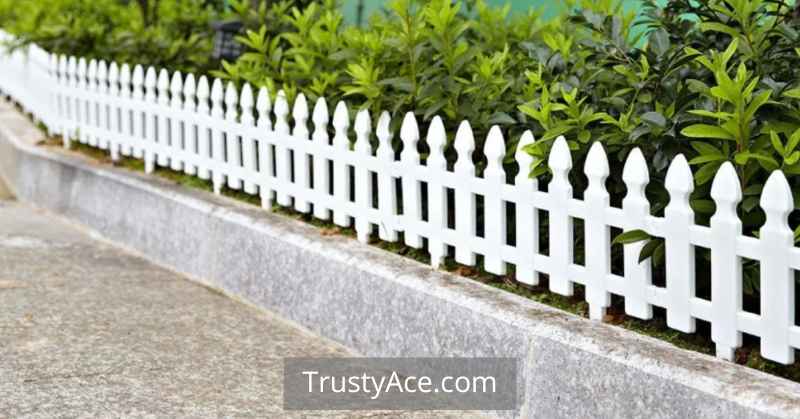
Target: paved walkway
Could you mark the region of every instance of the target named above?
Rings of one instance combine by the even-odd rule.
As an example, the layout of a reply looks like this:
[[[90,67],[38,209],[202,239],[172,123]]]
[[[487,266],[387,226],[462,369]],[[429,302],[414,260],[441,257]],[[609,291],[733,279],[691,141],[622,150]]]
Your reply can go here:
[[[282,358],[290,356],[348,356],[347,349],[300,329],[282,319],[233,300],[90,237],[85,232],[22,204],[0,200],[0,418],[99,417],[381,417],[465,417],[455,412],[435,415],[429,412],[282,412]]]

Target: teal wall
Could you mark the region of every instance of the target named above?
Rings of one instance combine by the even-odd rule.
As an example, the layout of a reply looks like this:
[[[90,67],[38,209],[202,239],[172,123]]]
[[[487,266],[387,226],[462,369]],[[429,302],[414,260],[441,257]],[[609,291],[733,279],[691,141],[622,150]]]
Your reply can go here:
[[[502,6],[506,4],[511,4],[511,8],[513,12],[524,12],[533,7],[544,7],[546,12],[548,11],[552,12],[558,9],[560,2],[552,0],[485,0],[488,4],[496,6]],[[346,18],[349,23],[355,23],[357,14],[356,12],[357,8],[358,0],[343,0],[343,10]],[[363,0],[364,8],[364,18],[367,19],[371,13],[379,10],[386,1],[380,0]],[[638,0],[624,0],[626,8],[632,9],[638,7]]]

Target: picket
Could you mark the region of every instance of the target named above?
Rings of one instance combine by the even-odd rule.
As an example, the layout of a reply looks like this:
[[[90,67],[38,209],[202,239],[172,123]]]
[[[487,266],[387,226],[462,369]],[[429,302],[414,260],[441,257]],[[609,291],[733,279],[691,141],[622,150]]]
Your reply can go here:
[[[377,167],[378,189],[378,202],[380,214],[379,229],[379,238],[384,241],[395,242],[398,238],[397,232],[394,228],[397,212],[397,191],[395,179],[389,171],[395,161],[395,152],[392,142],[392,134],[390,130],[391,118],[388,112],[384,111],[380,116],[377,124],[376,135],[378,139],[379,145],[376,151],[376,157],[379,163]]]
[[[244,191],[249,194],[254,195],[257,193],[257,186],[251,175],[256,172],[257,164],[256,139],[245,134],[241,139],[242,145],[242,164],[244,168],[250,176],[244,179]],[[240,118],[241,124],[244,128],[249,128],[254,126],[256,122],[253,113],[254,102],[252,89],[248,83],[245,83],[242,88],[240,100],[241,114]]]
[[[295,101],[292,113],[294,121],[294,128],[292,132],[292,141],[296,141],[306,142],[310,141],[307,122],[309,114],[307,102],[304,94],[300,93]],[[293,165],[295,181],[299,188],[304,189],[311,189],[311,178],[309,170],[309,155],[305,153],[304,148],[301,147],[294,150],[293,157]],[[295,210],[304,213],[310,212],[310,202],[299,196],[294,199],[294,206]]]
[[[531,285],[538,285],[538,275],[535,269],[534,260],[534,255],[538,253],[539,233],[538,210],[533,204],[533,192],[538,189],[538,182],[529,176],[529,169],[534,161],[532,156],[525,151],[526,147],[534,143],[534,136],[530,131],[526,131],[521,137],[515,155],[515,159],[518,165],[518,172],[514,181],[515,188],[519,194],[520,199],[516,204],[516,211],[515,215],[516,223],[515,238],[519,259],[516,266],[516,280],[524,284]]]
[[[446,142],[446,132],[441,118],[437,116],[431,121],[426,140],[430,149],[426,164],[428,170],[427,175],[428,209],[428,221],[431,231],[428,244],[428,250],[430,254],[430,263],[434,268],[439,267],[444,260],[446,246],[441,237],[441,232],[446,226],[447,203],[445,187],[441,181],[447,169],[447,162],[444,155],[444,150]]]
[[[455,261],[465,265],[472,266],[476,264],[476,258],[470,243],[475,234],[475,226],[476,212],[475,197],[471,189],[462,186],[455,189],[455,225],[459,244],[455,250]],[[475,145],[472,129],[468,121],[462,121],[457,130],[454,143],[457,154],[457,159],[454,165],[454,173],[458,179],[473,179],[475,175],[475,166],[473,160]]]
[[[595,142],[591,147],[585,162],[584,172],[588,179],[588,186],[584,194],[587,210],[584,222],[585,238],[585,263],[587,275],[585,279],[586,299],[589,304],[590,319],[602,320],[610,303],[610,296],[606,282],[606,278],[610,271],[610,231],[604,216],[605,210],[609,205],[609,195],[605,186],[605,182],[609,174],[609,166],[607,156],[600,142]]]
[[[197,92],[197,157],[197,173],[199,178],[203,180],[207,180],[211,179],[210,161],[211,153],[211,136],[209,123],[211,108],[209,104],[210,96],[210,89],[208,80],[206,76],[202,76],[198,79]]]
[[[623,171],[623,179],[627,188],[627,193],[623,201],[623,211],[626,222],[625,230],[642,229],[650,211],[649,202],[645,195],[645,188],[649,181],[649,174],[644,156],[639,149],[635,148],[628,155]],[[653,314],[652,306],[648,301],[647,291],[651,285],[651,265],[650,261],[639,262],[639,255],[643,246],[643,241],[625,246],[624,253],[624,273],[626,288],[625,310],[628,315],[643,319],[651,319]]]
[[[694,222],[694,213],[689,204],[689,196],[694,189],[694,181],[692,177],[692,173],[687,161],[683,155],[679,155],[674,158],[666,174],[665,185],[671,199],[665,209],[665,233],[666,287],[668,295],[668,307],[673,308],[667,311],[667,325],[672,328],[687,333],[694,333],[696,329],[696,323],[691,314],[691,303],[695,295],[696,287],[694,279],[695,269],[695,251],[690,239],[690,228]]]
[[[268,143],[265,138],[259,138],[257,146],[258,156],[259,181],[257,181],[262,208],[268,210],[272,209],[274,192],[270,187],[270,183],[269,179],[274,176],[274,169],[273,162],[274,150],[272,144]],[[268,132],[272,131],[272,123],[270,117],[271,103],[267,89],[263,87],[259,89],[256,103],[256,107],[258,114],[258,118],[256,124],[259,131]]]
[[[421,208],[422,202],[420,194],[420,185],[418,179],[414,176],[414,172],[410,171],[401,177],[402,187],[402,196],[403,218],[405,224],[404,237],[405,243],[410,246],[416,248],[422,248],[422,238],[417,232],[417,223],[421,218]],[[403,145],[403,149],[401,153],[401,165],[408,169],[415,168],[420,165],[420,161],[419,152],[417,148],[419,139],[419,130],[416,119],[413,113],[409,112],[405,116],[401,126],[401,131],[400,135]]]
[[[168,120],[169,129],[168,134],[165,130],[165,134],[169,137],[169,146],[170,150],[167,152],[170,156],[170,168],[174,171],[183,171],[183,122],[182,118],[177,117],[184,105],[182,96],[183,86],[183,81],[180,71],[175,71],[172,76],[169,87],[170,97],[169,107],[171,108],[170,116]]]
[[[718,209],[709,222],[712,231],[711,264],[712,328],[712,339],[716,345],[717,356],[723,359],[733,361],[735,349],[741,346],[742,338],[737,325],[737,319],[742,303],[742,269],[740,257],[736,253],[736,240],[741,234],[741,222],[736,213],[736,208],[742,196],[741,187],[735,170],[731,162],[726,162],[720,168],[713,181],[711,195]]]
[[[355,189],[355,203],[359,211],[355,215],[355,226],[358,240],[363,243],[367,243],[371,232],[371,227],[367,213],[368,209],[372,208],[373,192],[373,188],[370,171],[366,166],[360,165],[356,165],[354,169],[355,176],[353,185]],[[354,126],[356,136],[356,140],[354,146],[354,152],[361,156],[371,156],[372,152],[369,137],[371,129],[371,123],[369,111],[365,109],[358,112]]]
[[[197,174],[197,168],[196,157],[198,153],[198,138],[199,130],[195,118],[179,118],[184,125],[184,141],[185,153],[190,159],[184,162],[184,173],[191,175]],[[186,75],[182,88],[184,97],[183,108],[186,114],[190,115],[198,113],[199,104],[196,101],[196,94],[197,88],[194,75],[190,73]]]
[[[800,344],[800,327],[795,326],[795,272],[800,266],[788,215],[795,208],[790,187],[783,172],[775,171],[764,186],[759,203],[767,218],[757,237],[745,237],[736,209],[743,195],[733,164],[723,163],[712,183],[711,196],[717,209],[708,226],[696,225],[689,199],[695,184],[687,159],[678,154],[670,164],[664,184],[670,199],[663,216],[653,215],[645,191],[649,184],[648,165],[638,148],[628,154],[622,175],[627,191],[620,208],[612,207],[605,182],[610,175],[608,157],[599,141],[591,146],[582,170],[589,187],[575,198],[570,178],[573,163],[569,142],[562,136],[553,141],[547,162],[552,178],[542,191],[537,180],[528,176],[534,158],[525,150],[537,140],[526,131],[507,162],[506,140],[500,127],[492,127],[479,152],[468,120],[461,122],[453,138],[448,136],[441,117],[430,118],[425,139],[428,153],[420,156],[420,131],[415,113],[405,114],[399,132],[399,160],[389,112],[372,113],[366,109],[357,110],[351,134],[351,116],[344,101],[337,104],[331,121],[326,99],[317,97],[309,123],[309,110],[305,95],[298,93],[290,105],[286,92],[278,91],[273,101],[267,88],[259,87],[255,101],[253,88],[246,84],[240,90],[219,80],[135,65],[55,55],[33,48],[28,58],[20,52],[0,55],[0,88],[52,132],[60,134],[67,149],[74,140],[107,150],[113,161],[125,156],[144,160],[147,173],[158,165],[212,182],[215,194],[226,187],[261,197],[261,206],[269,211],[275,203],[345,227],[354,225],[358,241],[369,242],[375,229],[380,240],[395,242],[402,236],[407,246],[427,250],[432,267],[442,266],[452,247],[455,262],[503,276],[513,264],[517,281],[534,286],[544,277],[553,293],[573,296],[575,284],[583,284],[590,318],[603,321],[613,293],[623,298],[627,315],[644,319],[653,318],[655,306],[665,308],[668,327],[685,333],[695,332],[697,320],[708,321],[718,357],[732,360],[744,333],[760,337],[762,357],[784,364],[793,363]],[[642,229],[662,241],[666,265],[664,289],[653,284],[650,261],[638,262],[643,242],[624,245],[624,275],[611,273],[611,227],[626,230]],[[760,262],[760,314],[743,310],[742,257]],[[711,298],[696,296],[695,252],[700,245],[711,252]],[[575,261],[579,230],[574,229],[574,220],[583,220],[583,263]],[[545,230],[548,245],[540,249],[540,229]],[[513,214],[514,230],[508,232],[506,214]],[[449,156],[456,157],[452,169],[447,165]]]
[[[129,156],[134,155],[133,146],[128,139],[133,135],[132,118],[132,112],[130,105],[133,92],[137,88],[131,86],[132,78],[130,67],[126,62],[120,68],[120,99],[117,106],[120,114],[120,123],[119,127],[120,135],[120,153],[124,156]]]
[[[225,91],[225,120],[227,123],[222,130],[222,137],[224,144],[221,149],[220,158],[215,160],[225,167],[224,171],[227,178],[227,186],[234,190],[238,190],[242,188],[242,180],[239,175],[240,171],[238,170],[242,165],[240,138],[237,130],[230,128],[236,126],[239,114],[238,109],[239,95],[233,82],[228,82]],[[227,166],[233,166],[233,171]]]

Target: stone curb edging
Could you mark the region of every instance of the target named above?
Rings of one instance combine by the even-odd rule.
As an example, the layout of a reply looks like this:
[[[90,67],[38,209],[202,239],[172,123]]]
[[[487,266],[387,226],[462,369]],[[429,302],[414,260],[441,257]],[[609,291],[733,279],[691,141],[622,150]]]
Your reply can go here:
[[[800,418],[800,384],[692,352],[617,327],[593,322],[446,272],[435,271],[420,263],[338,236],[323,236],[316,228],[229,199],[172,185],[161,179],[89,162],[81,157],[35,146],[32,126],[22,115],[0,104],[0,174],[17,198],[66,216],[164,266],[273,312],[368,356],[406,357],[417,356],[516,357],[519,361],[519,410],[487,413],[500,417],[596,418],[639,417],[680,418]]]

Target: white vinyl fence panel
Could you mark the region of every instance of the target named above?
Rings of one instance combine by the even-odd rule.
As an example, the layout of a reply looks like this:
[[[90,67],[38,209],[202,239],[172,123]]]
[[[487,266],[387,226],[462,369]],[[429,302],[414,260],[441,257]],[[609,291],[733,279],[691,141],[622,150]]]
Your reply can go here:
[[[622,176],[628,191],[621,208],[611,207],[605,185],[610,169],[602,144],[594,143],[583,168],[575,167],[565,138],[555,140],[548,162],[553,175],[545,193],[526,173],[532,158],[520,149],[536,140],[525,132],[514,155],[521,173],[509,183],[502,162],[507,148],[500,128],[491,128],[482,153],[488,164],[482,176],[477,176],[473,159],[476,144],[468,121],[461,123],[453,144],[458,159],[450,171],[445,160],[446,134],[442,120],[434,118],[423,141],[413,113],[405,114],[399,134],[402,149],[397,160],[388,112],[374,120],[367,110],[358,111],[352,124],[346,104],[335,105],[332,121],[324,98],[316,101],[312,113],[303,94],[290,105],[283,92],[254,91],[246,84],[240,92],[230,83],[133,65],[51,55],[35,46],[0,56],[0,89],[52,132],[62,135],[66,148],[74,140],[108,150],[113,160],[122,156],[144,159],[147,173],[161,166],[212,181],[216,194],[226,187],[259,197],[266,211],[276,204],[346,227],[354,226],[359,240],[366,243],[374,232],[384,241],[403,241],[411,247],[428,249],[433,267],[440,265],[451,247],[458,263],[475,266],[481,255],[486,271],[505,275],[508,265],[514,265],[516,278],[524,284],[537,284],[541,274],[547,275],[552,292],[570,296],[576,283],[584,286],[591,319],[603,320],[611,295],[623,296],[627,315],[650,320],[654,306],[666,309],[668,327],[684,332],[694,332],[696,318],[710,322],[718,357],[731,360],[745,333],[760,337],[762,356],[781,363],[794,363],[794,350],[800,347],[800,328],[795,325],[794,271],[800,269],[800,255],[786,220],[794,202],[785,174],[775,170],[767,182],[760,201],[767,218],[758,238],[744,236],[736,211],[742,192],[732,164],[723,164],[713,182],[712,195],[718,209],[709,226],[696,225],[688,200],[695,181],[684,156],[677,156],[669,168],[665,186],[671,198],[663,217],[652,216],[644,191],[649,181],[647,163],[639,149],[629,154]],[[610,228],[641,229],[666,240],[666,287],[654,286],[649,261],[638,263],[640,243],[624,246],[624,276],[610,272]],[[742,257],[761,262],[761,315],[745,312],[742,307]],[[694,252],[698,246],[711,250],[711,301],[695,296]],[[585,233],[585,265],[574,263],[575,240],[573,222],[582,219]],[[590,183],[581,200],[575,198],[568,177],[570,170],[582,170]],[[549,249],[539,249],[540,212],[547,214]],[[515,245],[510,244],[506,216],[509,203],[515,207]],[[431,153],[422,163],[417,145],[425,140]],[[477,217],[483,218],[483,235],[476,231]],[[452,212],[455,218],[451,228],[447,215]],[[479,195],[484,205],[475,205]]]

